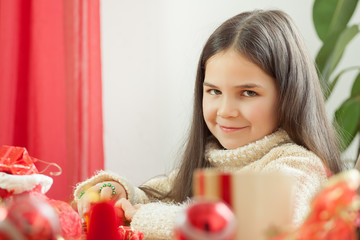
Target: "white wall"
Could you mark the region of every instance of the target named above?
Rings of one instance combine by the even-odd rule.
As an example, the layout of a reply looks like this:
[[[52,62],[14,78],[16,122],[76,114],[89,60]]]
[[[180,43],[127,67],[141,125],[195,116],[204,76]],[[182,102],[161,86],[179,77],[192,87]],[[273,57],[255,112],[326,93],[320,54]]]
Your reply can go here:
[[[196,65],[203,44],[214,29],[225,20],[243,11],[259,8],[271,8],[282,9],[291,15],[300,29],[313,56],[318,52],[320,44],[313,27],[311,15],[313,0],[254,0],[250,1],[236,0],[137,0],[130,1],[119,0],[101,0],[102,30],[103,90],[104,118],[105,168],[123,175],[136,184],[140,184],[153,176],[166,173],[172,168],[187,129],[190,118]],[[347,97],[351,83],[342,82],[328,103],[329,117],[333,113],[340,100]],[[347,51],[343,65],[359,64],[358,60]],[[345,156],[355,158],[357,141]],[[352,45],[359,52],[359,36]],[[360,14],[356,13],[353,22],[359,22]]]

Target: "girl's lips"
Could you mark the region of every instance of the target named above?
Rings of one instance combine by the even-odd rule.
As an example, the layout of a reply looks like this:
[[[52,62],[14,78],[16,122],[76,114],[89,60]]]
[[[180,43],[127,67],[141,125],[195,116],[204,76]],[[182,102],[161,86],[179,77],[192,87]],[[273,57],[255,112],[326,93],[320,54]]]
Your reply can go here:
[[[232,132],[240,130],[246,128],[244,127],[239,127],[241,128],[233,127],[228,127],[219,125],[220,129],[225,132]]]

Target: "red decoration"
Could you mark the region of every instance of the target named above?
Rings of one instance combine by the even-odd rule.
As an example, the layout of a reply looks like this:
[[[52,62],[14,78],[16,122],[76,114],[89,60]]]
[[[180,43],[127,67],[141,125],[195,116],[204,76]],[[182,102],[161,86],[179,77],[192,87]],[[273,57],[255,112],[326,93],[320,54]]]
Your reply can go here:
[[[12,196],[14,191],[8,191],[4,189],[0,188],[0,199],[6,198]]]
[[[81,221],[80,217],[77,212],[75,212],[69,204],[65,202],[58,200],[49,199],[48,202],[53,208],[57,214],[59,218],[59,221],[61,229],[61,235],[66,239],[77,239],[81,237],[82,231]]]
[[[5,145],[0,148],[0,172],[3,172],[15,175],[26,175],[35,174],[39,173],[34,163],[37,159],[30,157],[26,149],[21,147],[7,146]]]
[[[43,232],[47,237],[50,233],[48,232],[56,226],[56,233],[57,233],[66,239],[77,239],[81,237],[81,221],[78,213],[73,210],[70,205],[62,201],[50,199],[42,193],[35,191],[31,191],[13,195],[4,199],[4,207],[9,213],[6,220],[7,222],[11,221],[11,224],[15,226],[18,234],[23,234],[29,238],[26,239],[51,239],[49,238],[36,238],[44,235],[40,235],[36,232]],[[0,225],[4,223],[0,217]],[[39,227],[40,222],[43,226]],[[45,210],[47,214],[43,214]],[[51,221],[47,220],[48,217]]]
[[[231,240],[235,239],[236,233],[236,222],[235,217],[233,213],[227,205],[222,202],[201,202],[201,201],[189,206],[186,211],[177,220],[175,232],[175,239],[180,240],[200,240],[204,239],[209,240]]]
[[[114,201],[106,201],[93,204],[87,216],[89,219],[87,230],[87,240],[109,239],[114,240],[142,240],[144,237],[143,233],[134,230],[128,226],[123,226],[125,219],[123,210],[114,207]]]
[[[122,240],[142,240],[144,238],[144,234],[142,232],[136,231],[130,227],[128,226],[120,226],[119,228],[119,232]]]
[[[194,174],[194,182],[193,187],[194,197],[210,197],[217,200],[221,201],[225,203],[230,207],[233,207],[233,194],[231,190],[233,186],[232,174],[230,173],[223,172],[213,169],[197,169]],[[211,181],[212,182],[216,182],[219,183],[215,185],[206,184]],[[216,192],[216,195],[213,193]]]
[[[87,231],[87,240],[111,239],[112,240],[122,240],[118,231],[118,226],[114,206],[112,202],[101,202],[94,204],[91,208],[89,215],[89,223]]]
[[[341,239],[352,240],[357,240],[356,227],[360,204],[359,197],[357,194],[357,189],[360,183],[360,173],[354,169],[349,171],[341,173],[330,178],[323,190],[312,200],[312,209],[309,215],[303,224],[297,229],[291,232],[286,232],[271,239],[272,240],[305,240],[309,239],[316,240],[337,240]]]
[[[65,202],[48,198],[48,197],[41,192],[42,186],[33,184],[31,191],[25,191],[19,194],[14,194],[14,190],[0,188],[0,197],[4,200],[6,208],[9,212],[7,223],[11,220],[13,225],[16,226],[18,234],[24,234],[27,238],[25,239],[52,239],[47,237],[40,238],[40,233],[35,233],[33,232],[41,231],[44,236],[49,236],[47,232],[49,227],[46,223],[46,219],[38,219],[43,208],[37,207],[40,205],[45,204],[46,210],[55,215],[53,217],[57,223],[59,231],[64,238],[69,239],[81,238],[81,221],[77,212],[73,210],[69,204]],[[33,174],[38,174],[38,171],[34,164],[36,160],[35,158],[31,158],[25,148],[9,146],[2,146],[0,149],[0,171],[8,174],[17,175],[33,175],[29,177],[37,177]],[[19,216],[24,213],[26,215],[21,223]],[[39,221],[44,224],[45,229],[39,227],[38,224]],[[17,176],[13,179],[21,178],[23,176]],[[29,236],[27,230],[31,232]],[[17,226],[17,224],[22,224],[21,226]],[[22,226],[26,223],[26,227]]]
[[[12,198],[5,201],[5,207],[6,213],[0,221],[0,233],[1,239],[23,239],[32,240],[45,239],[54,240],[60,233],[60,228],[57,216],[52,207],[47,202],[42,199],[24,192],[23,194],[14,195]]]

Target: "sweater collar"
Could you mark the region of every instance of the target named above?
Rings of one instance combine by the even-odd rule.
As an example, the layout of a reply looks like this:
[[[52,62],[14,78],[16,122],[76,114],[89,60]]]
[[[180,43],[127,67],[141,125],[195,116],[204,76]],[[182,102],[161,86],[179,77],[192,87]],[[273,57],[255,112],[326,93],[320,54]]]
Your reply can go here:
[[[233,168],[240,168],[245,166],[261,158],[266,154],[273,148],[281,144],[286,143],[291,141],[287,133],[282,129],[280,129],[275,132],[261,139],[238,148],[230,150],[223,149],[219,144],[219,143],[212,138],[207,144],[205,154],[206,159],[209,161],[212,166],[224,169]]]

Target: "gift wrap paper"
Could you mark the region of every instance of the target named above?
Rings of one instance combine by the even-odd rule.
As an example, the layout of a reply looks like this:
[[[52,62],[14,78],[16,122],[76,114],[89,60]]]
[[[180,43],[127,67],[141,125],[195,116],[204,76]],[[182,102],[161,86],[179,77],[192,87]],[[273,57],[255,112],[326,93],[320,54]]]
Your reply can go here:
[[[4,172],[9,174],[18,175],[25,175],[36,174],[39,172],[38,171],[34,163],[37,159],[30,157],[26,149],[21,147],[17,147],[4,145],[0,148],[0,172]]]
[[[260,240],[268,238],[270,232],[278,230],[290,225],[292,217],[292,205],[293,199],[292,188],[294,185],[294,178],[285,174],[277,173],[265,173],[223,172],[213,169],[203,169],[195,171],[193,188],[194,198],[201,197],[211,201],[212,200],[216,201],[221,200],[228,204],[236,216],[237,222],[237,240]]]

